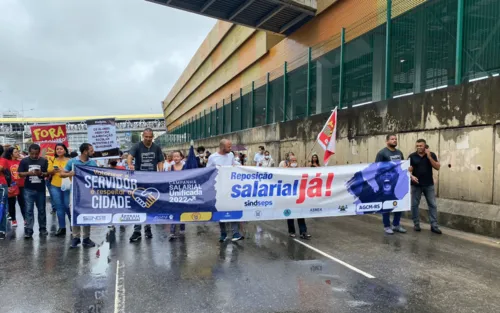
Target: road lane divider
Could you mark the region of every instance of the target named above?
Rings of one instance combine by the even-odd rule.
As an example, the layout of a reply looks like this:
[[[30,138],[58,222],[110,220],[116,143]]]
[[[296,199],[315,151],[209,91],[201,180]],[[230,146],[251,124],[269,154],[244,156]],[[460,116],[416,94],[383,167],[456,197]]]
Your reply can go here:
[[[347,263],[328,254],[316,248],[297,239],[294,239],[294,241],[302,245],[331,260],[352,270],[366,277],[371,279],[375,278],[374,276],[359,269]]]

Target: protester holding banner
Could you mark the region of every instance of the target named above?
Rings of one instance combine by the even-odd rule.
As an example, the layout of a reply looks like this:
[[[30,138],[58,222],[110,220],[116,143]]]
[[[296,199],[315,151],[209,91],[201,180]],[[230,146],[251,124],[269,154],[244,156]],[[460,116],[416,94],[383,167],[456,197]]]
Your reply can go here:
[[[261,160],[260,165],[262,167],[274,167],[274,161],[270,154],[270,152],[266,150],[264,153],[264,158]]]
[[[14,147],[10,147],[5,152],[4,157],[7,161],[8,168],[10,171],[12,181],[16,184],[12,186],[8,191],[15,190],[13,192],[9,192],[9,215],[11,219],[11,223],[12,227],[17,227],[16,200],[19,205],[23,218],[26,224],[25,206],[24,195],[24,179],[21,178],[18,173],[20,161],[20,154],[18,149]]]
[[[182,154],[181,152],[177,150],[172,153],[173,165],[170,165],[170,170],[168,171],[178,171],[183,170],[184,166],[185,165],[181,162],[182,158]],[[170,229],[170,231],[169,240],[173,240],[177,238],[176,232],[177,224],[171,224]],[[185,224],[179,224],[179,225],[180,230],[178,235],[183,236],[185,232]]]
[[[234,159],[234,155],[235,154],[231,153],[232,148],[232,144],[230,140],[226,139],[221,139],[219,146],[219,151],[211,154],[208,160],[207,167],[216,166],[235,166],[239,163]],[[235,222],[230,222],[233,233],[232,241],[237,241],[243,239],[239,232],[239,223]],[[227,237],[226,223],[221,222],[219,223],[220,229],[220,236],[219,241],[224,242]]]
[[[8,187],[7,178],[5,174],[7,171],[7,160],[0,157],[0,240],[6,239],[7,221],[8,199]],[[0,155],[3,155],[4,151],[4,147],[0,145]]]
[[[29,148],[29,157],[22,160],[19,166],[19,176],[25,179],[25,184],[24,195],[26,207],[26,215],[25,238],[28,239],[32,238],[33,234],[34,220],[34,208],[36,204],[38,212],[38,220],[40,236],[47,236],[48,234],[46,226],[46,194],[45,177],[47,177],[48,163],[46,159],[40,156],[41,150],[39,144],[32,144]]]
[[[74,168],[75,165],[79,165],[92,166],[97,167],[97,163],[93,160],[89,159],[94,155],[94,150],[92,145],[88,143],[83,143],[80,147],[80,156],[69,160],[63,170],[60,174],[61,178],[73,177],[75,173]],[[90,226],[73,226],[72,231],[72,239],[71,243],[70,248],[76,248],[81,242],[84,247],[94,247],[95,243],[90,239]],[[83,240],[80,238],[83,237]]]
[[[309,166],[312,167],[319,167],[321,166],[319,162],[319,158],[317,154],[313,154],[310,161],[309,162]]]
[[[299,225],[299,230],[300,238],[305,239],[310,239],[311,235],[308,234],[307,229],[306,223],[304,218],[298,218],[297,221],[298,227]],[[287,219],[288,231],[290,237],[295,238],[296,236],[296,231],[295,226],[294,219]],[[284,168],[296,168],[298,163],[297,164],[297,159],[295,155],[294,154],[290,152],[289,154],[288,161],[289,161],[286,167]]]
[[[385,162],[400,161],[404,160],[403,154],[400,150],[396,149],[397,145],[397,136],[394,134],[388,134],[386,137],[386,147],[379,151],[376,157],[375,162]],[[394,232],[405,233],[408,231],[400,225],[400,221],[402,212],[394,212],[394,216],[392,225],[391,229],[390,213],[383,213],[383,219],[384,229],[385,233],[390,234],[394,234]]]
[[[142,133],[143,140],[132,147],[129,154],[128,161],[129,170],[148,171],[163,171],[163,162],[165,161],[163,153],[160,146],[156,145],[153,141],[154,136],[152,128],[146,128]],[[134,231],[130,239],[132,243],[141,239],[141,233],[142,225],[138,224],[134,226]],[[146,238],[151,238],[153,237],[151,229],[151,225],[145,225],[145,234]],[[135,160],[135,165],[131,163]]]
[[[278,167],[283,168],[289,167],[290,163],[290,161],[289,160],[291,156],[295,156],[293,152],[289,152],[285,154],[285,160],[283,160],[279,163]],[[295,164],[295,167],[297,167],[297,164]]]
[[[48,175],[50,175],[49,184],[49,191],[50,195],[53,200],[57,214],[59,229],[56,231],[55,236],[62,237],[66,235],[66,215],[71,223],[70,202],[70,188],[62,187],[63,179],[60,174],[65,167],[69,160],[69,153],[67,147],[62,143],[55,144],[55,156],[49,159]]]

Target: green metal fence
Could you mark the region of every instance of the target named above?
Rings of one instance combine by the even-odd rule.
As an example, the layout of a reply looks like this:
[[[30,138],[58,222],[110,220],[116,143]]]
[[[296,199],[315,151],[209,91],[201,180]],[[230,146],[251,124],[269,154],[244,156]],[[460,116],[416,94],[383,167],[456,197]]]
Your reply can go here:
[[[222,99],[209,110],[190,119],[168,133],[171,134],[190,134],[176,138],[175,144],[182,138],[200,139],[273,123],[301,118],[330,111],[335,107],[346,108],[367,104],[376,101],[439,89],[451,85],[498,75],[500,71],[500,0],[389,0],[386,7],[372,13],[362,20],[347,26],[329,40],[307,49],[297,58],[288,62],[249,85]]]

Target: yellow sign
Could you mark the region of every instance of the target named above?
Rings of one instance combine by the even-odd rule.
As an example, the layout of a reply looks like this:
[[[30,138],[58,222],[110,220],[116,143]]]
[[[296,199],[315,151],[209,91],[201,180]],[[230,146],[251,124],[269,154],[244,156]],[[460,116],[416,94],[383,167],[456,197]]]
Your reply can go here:
[[[190,212],[188,213],[182,213],[180,219],[181,222],[204,221],[210,221],[212,217],[212,213],[210,212]]]

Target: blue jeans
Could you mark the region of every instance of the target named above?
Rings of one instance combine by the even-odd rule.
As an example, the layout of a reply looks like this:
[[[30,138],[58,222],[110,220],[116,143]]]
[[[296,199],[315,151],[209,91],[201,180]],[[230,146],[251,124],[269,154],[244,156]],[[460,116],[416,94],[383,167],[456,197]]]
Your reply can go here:
[[[411,185],[412,199],[412,214],[414,225],[420,225],[419,211],[419,207],[422,193],[423,193],[426,199],[428,205],[428,209],[429,219],[431,226],[436,227],[438,226],[437,217],[437,209],[435,191],[434,185],[430,186],[421,186]]]
[[[7,229],[7,223],[8,203],[8,187],[5,185],[0,185],[0,211],[2,211],[0,217],[0,232],[4,232],[5,233]]]
[[[49,187],[49,192],[55,206],[56,211],[58,220],[59,228],[66,228],[66,223],[65,219],[67,215],[71,223],[71,217],[69,205],[70,205],[70,190],[62,191],[60,187],[55,186],[51,185]]]
[[[39,230],[46,230],[46,195],[45,190],[41,191],[33,190],[25,188],[24,193],[26,209],[26,221],[25,232],[29,234],[33,234],[34,220],[34,211],[35,203],[38,211],[38,218]]]
[[[50,203],[51,201],[51,207],[52,211],[55,211],[56,209],[56,204],[51,195],[50,201],[51,199]],[[50,194],[50,190],[51,182],[49,180],[45,180],[45,182],[46,186],[49,191],[49,195]]]
[[[239,223],[237,222],[230,222],[233,234],[233,236],[238,235],[239,235]],[[227,236],[226,223],[221,222],[219,223],[221,236]]]
[[[394,216],[392,225],[395,226],[399,226],[402,213],[403,212],[393,212]],[[391,225],[390,218],[390,214],[392,213],[383,213],[383,221],[384,227],[390,227]]]

